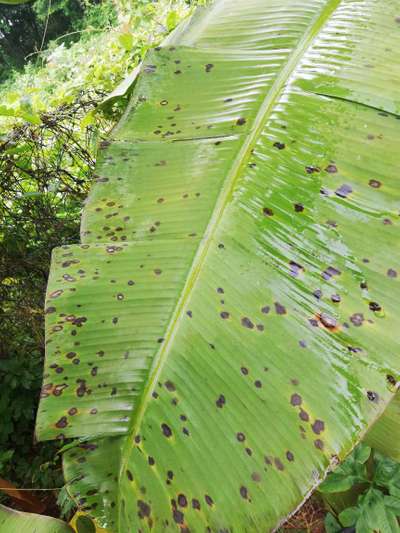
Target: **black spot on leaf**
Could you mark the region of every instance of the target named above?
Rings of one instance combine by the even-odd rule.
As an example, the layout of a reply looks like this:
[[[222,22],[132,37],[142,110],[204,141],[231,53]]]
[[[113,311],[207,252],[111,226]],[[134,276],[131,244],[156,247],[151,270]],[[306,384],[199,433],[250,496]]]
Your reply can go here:
[[[137,501],[138,509],[138,514],[139,518],[144,519],[145,517],[149,517],[151,513],[151,509],[149,505],[145,502],[141,500],[139,500]]]
[[[312,428],[313,432],[319,435],[325,429],[325,425],[323,421],[317,419],[312,426]]]
[[[367,395],[368,399],[369,400],[376,403],[379,399],[379,397],[377,393],[372,391],[367,391]]]
[[[292,452],[291,451],[287,451],[286,454],[287,459],[289,462],[293,462],[294,460],[294,456]]]
[[[330,164],[324,169],[329,173],[335,173],[337,172],[337,168],[336,165],[332,164]]]
[[[276,142],[272,145],[279,150],[281,150],[285,149],[285,144],[280,142]]]
[[[317,439],[314,441],[314,445],[317,449],[322,450],[323,450],[324,446],[324,444],[322,440],[321,439]]]
[[[192,501],[192,508],[197,510],[201,510],[199,509],[201,508],[199,500],[195,498],[193,498]]]
[[[353,192],[353,190],[351,186],[347,184],[342,184],[335,192],[336,195],[342,198],[347,198],[349,194]]]
[[[177,499],[179,507],[186,507],[187,505],[187,499],[185,495],[183,494],[179,494]]]
[[[221,394],[218,398],[215,403],[216,403],[217,407],[221,408],[226,404],[226,400],[224,395]]]
[[[164,436],[168,438],[172,436],[172,431],[169,426],[165,423],[162,423],[161,426],[162,432]]]
[[[248,499],[248,491],[246,487],[245,486],[241,486],[239,490],[241,497],[245,499]]]
[[[176,388],[172,381],[168,380],[164,384],[168,391],[173,392],[177,389]]]
[[[254,325],[251,320],[247,317],[243,317],[241,320],[241,325],[249,329],[254,329]]]
[[[382,308],[381,307],[377,302],[370,302],[369,305],[369,309],[374,312],[381,311]]]
[[[309,420],[309,416],[307,412],[302,409],[300,409],[299,415],[300,419],[306,422],[310,421]]]
[[[350,316],[350,320],[354,326],[359,327],[363,324],[364,318],[364,317],[362,313],[354,313],[354,314]]]
[[[283,315],[287,313],[286,309],[283,305],[278,302],[276,302],[274,303],[275,307],[275,310],[278,315]]]
[[[292,395],[290,401],[293,406],[298,406],[302,404],[302,399],[300,395],[296,393],[295,393],[293,394]]]
[[[321,313],[320,318],[322,324],[328,329],[333,329],[337,326],[337,322],[335,318],[332,317],[326,313]]]
[[[310,166],[306,166],[305,169],[308,174],[311,174],[320,172],[321,169],[318,167]]]
[[[272,209],[268,207],[264,207],[263,210],[263,214],[268,217],[270,217],[274,215],[274,213]]]
[[[182,524],[184,521],[184,514],[180,511],[175,508],[173,511],[173,517],[174,521],[178,524]]]
[[[68,423],[67,418],[66,416],[62,416],[56,423],[55,426],[58,428],[63,428],[67,427]]]
[[[375,179],[371,179],[370,181],[369,179],[369,186],[373,188],[380,188],[381,186],[381,182]]]
[[[214,503],[212,498],[211,498],[207,493],[204,497],[207,504],[211,507],[213,504]]]

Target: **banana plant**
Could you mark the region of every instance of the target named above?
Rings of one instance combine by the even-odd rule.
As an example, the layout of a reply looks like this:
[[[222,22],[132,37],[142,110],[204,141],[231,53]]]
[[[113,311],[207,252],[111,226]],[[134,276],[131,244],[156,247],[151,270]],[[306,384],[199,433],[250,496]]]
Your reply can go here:
[[[37,426],[38,439],[76,439],[64,451],[64,469],[69,491],[81,509],[114,533],[137,531],[245,532],[273,530],[295,511],[324,478],[351,451],[390,404],[399,385],[399,209],[400,67],[398,56],[400,37],[400,12],[394,0],[219,0],[198,10],[146,58],[137,77],[128,111],[100,149],[93,187],[82,214],[81,244],[54,249],[46,302],[47,355]]]

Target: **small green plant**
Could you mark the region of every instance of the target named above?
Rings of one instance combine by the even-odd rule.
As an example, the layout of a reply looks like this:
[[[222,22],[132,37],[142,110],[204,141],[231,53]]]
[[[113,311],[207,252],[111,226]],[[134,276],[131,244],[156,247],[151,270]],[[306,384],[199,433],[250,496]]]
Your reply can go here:
[[[330,511],[327,515],[325,521],[326,533],[339,533],[344,528],[350,527],[355,529],[356,533],[369,533],[374,530],[384,533],[400,532],[399,520],[400,514],[400,464],[361,443],[353,452],[322,484],[319,490]]]

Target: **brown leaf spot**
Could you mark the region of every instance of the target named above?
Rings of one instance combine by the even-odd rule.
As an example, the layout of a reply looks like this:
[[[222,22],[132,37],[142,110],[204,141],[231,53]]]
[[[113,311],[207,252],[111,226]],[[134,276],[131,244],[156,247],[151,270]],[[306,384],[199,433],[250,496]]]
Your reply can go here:
[[[275,302],[274,304],[276,313],[279,315],[285,315],[287,313],[286,309],[283,305],[278,302]]]
[[[312,426],[312,431],[318,435],[323,431],[324,431],[325,427],[324,422],[321,420],[319,420],[317,419]]]
[[[296,393],[293,393],[290,400],[292,406],[298,406],[302,404],[302,399],[300,395]]]
[[[379,188],[381,187],[381,183],[380,181],[375,179],[371,179],[370,181],[369,179],[369,186],[373,188]]]
[[[218,398],[215,403],[216,403],[217,407],[221,408],[226,404],[226,400],[224,396],[224,395],[221,394]]]
[[[205,498],[206,503],[211,507],[213,504],[214,503],[212,498],[207,494],[206,494],[204,498]]]
[[[168,380],[167,380],[164,385],[168,391],[173,392],[177,389],[176,388],[172,381]]]
[[[185,495],[183,494],[179,494],[177,499],[178,501],[178,505],[182,507],[186,507],[187,505],[187,499]]]
[[[241,486],[239,492],[240,490],[240,494],[243,499],[248,499],[248,491],[246,487],[245,486]]]
[[[372,311],[377,312],[382,310],[381,306],[376,302],[370,302],[369,305],[369,309]]]
[[[198,510],[202,509],[201,508],[199,500],[195,498],[193,498],[192,501],[192,508]]]
[[[289,462],[293,462],[294,460],[294,455],[291,451],[287,451],[286,453],[286,457]]]
[[[56,423],[55,426],[58,428],[63,428],[67,427],[68,423],[67,417],[66,416],[62,416]]]
[[[280,142],[277,142],[273,143],[273,146],[279,150],[281,150],[285,149],[285,144]]]
[[[168,438],[172,436],[172,431],[170,427],[165,423],[162,423],[161,426],[162,432],[164,435],[164,436]]]
[[[53,298],[51,299],[58,298],[64,291],[61,289],[60,289],[58,290],[53,291],[49,294],[49,298]]]
[[[329,173],[335,173],[337,172],[337,168],[336,165],[332,164],[330,164],[324,169]]]
[[[309,414],[305,411],[302,409],[300,409],[299,415],[300,419],[306,422],[310,421],[309,420]]]
[[[149,517],[151,513],[151,509],[149,505],[145,502],[141,500],[139,500],[137,501],[138,509],[139,509],[138,514],[139,518],[144,519],[145,517]]]
[[[183,524],[184,518],[184,514],[180,511],[175,508],[173,511],[173,517],[174,521],[178,524]]]
[[[244,442],[246,438],[244,433],[240,432],[238,432],[236,436],[238,441],[240,442]]]
[[[322,450],[323,450],[324,446],[324,444],[322,440],[321,439],[317,439],[314,441],[314,445],[317,449]]]
[[[242,326],[247,328],[250,329],[254,329],[254,325],[251,320],[247,317],[243,317],[241,320],[241,322]]]

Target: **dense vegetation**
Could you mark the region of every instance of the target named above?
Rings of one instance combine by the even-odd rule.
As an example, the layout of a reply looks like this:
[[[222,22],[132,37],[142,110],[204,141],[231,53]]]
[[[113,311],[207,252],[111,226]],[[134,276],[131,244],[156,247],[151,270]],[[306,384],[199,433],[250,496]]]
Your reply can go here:
[[[37,58],[47,47],[50,42],[56,39],[59,45],[63,42],[67,45],[79,39],[82,34],[92,30],[98,31],[111,25],[115,25],[116,19],[116,11],[112,3],[93,1],[81,2],[77,0],[60,0],[49,3],[45,0],[38,0],[33,3],[17,5],[0,5],[0,81],[3,81],[22,69],[28,59],[35,64]]]

